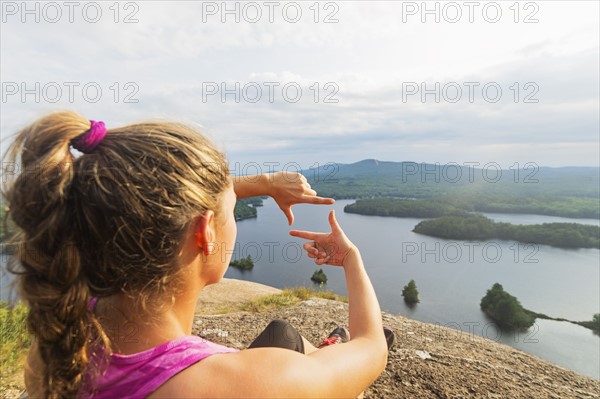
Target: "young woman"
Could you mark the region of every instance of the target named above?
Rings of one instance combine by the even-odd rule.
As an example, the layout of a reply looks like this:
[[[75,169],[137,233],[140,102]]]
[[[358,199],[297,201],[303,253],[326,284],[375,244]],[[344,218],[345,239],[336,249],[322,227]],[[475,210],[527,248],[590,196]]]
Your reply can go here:
[[[338,224],[332,211],[329,216],[331,232],[323,233],[292,230],[290,235],[307,240],[303,247],[316,264],[343,267],[346,277],[349,302],[350,340],[342,345],[329,345],[317,350],[284,321],[274,321],[246,350],[237,351],[191,335],[196,300],[203,287],[220,281],[228,267],[237,232],[233,211],[236,198],[271,194],[292,224],[291,206],[297,203],[331,204],[333,200],[317,197],[302,175],[281,173],[231,179],[225,157],[206,138],[189,127],[173,123],[145,123],[107,130],[102,122],[89,121],[76,114],[65,112],[48,115],[22,130],[9,150],[6,165],[18,165],[19,172],[3,191],[10,215],[18,230],[14,239],[21,265],[19,273],[22,296],[30,307],[28,323],[34,337],[26,368],[26,386],[30,397],[149,397],[153,398],[250,397],[355,397],[375,380],[386,366],[387,350],[379,306],[359,253]],[[334,343],[346,334],[341,330],[324,343]]]

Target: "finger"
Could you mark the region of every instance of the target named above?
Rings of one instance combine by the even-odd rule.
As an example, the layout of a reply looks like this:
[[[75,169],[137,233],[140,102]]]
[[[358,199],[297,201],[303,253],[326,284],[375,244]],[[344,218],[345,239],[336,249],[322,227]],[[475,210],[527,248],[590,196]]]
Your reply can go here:
[[[284,207],[283,211],[288,220],[289,225],[292,225],[294,221],[294,216],[290,206],[285,208]]]
[[[328,256],[325,258],[316,259],[315,262],[317,265],[321,265],[325,264],[329,261],[330,257]]]
[[[295,182],[299,181],[302,182],[302,178],[305,177],[301,174],[296,172],[284,171],[284,175],[287,181],[291,182]]]
[[[305,188],[304,192],[304,196],[307,197],[312,197],[316,196],[317,192],[309,187],[310,188]]]
[[[335,211],[333,210],[331,210],[329,214],[329,222],[332,229],[332,231],[341,231],[341,228],[338,223],[335,217]]]
[[[289,234],[293,236],[306,239],[315,241],[319,240],[323,237],[324,233],[320,233],[307,231],[294,230],[290,230]]]
[[[320,196],[305,196],[304,198],[305,202],[315,204],[319,204],[330,205],[336,202],[333,198],[318,197]],[[316,191],[315,194],[316,195]]]
[[[307,242],[303,244],[303,247],[306,252],[310,255],[316,256],[319,252],[315,245],[314,241],[310,241],[312,242]]]

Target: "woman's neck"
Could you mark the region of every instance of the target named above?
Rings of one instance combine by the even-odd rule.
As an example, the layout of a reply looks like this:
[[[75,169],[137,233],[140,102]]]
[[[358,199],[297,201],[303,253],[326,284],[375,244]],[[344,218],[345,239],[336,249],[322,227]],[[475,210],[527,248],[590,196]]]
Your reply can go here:
[[[169,341],[185,336],[191,335],[194,316],[198,297],[201,291],[214,277],[209,272],[207,278],[201,272],[204,266],[193,234],[188,234],[188,239],[184,246],[184,251],[179,263],[179,274],[171,279],[170,296],[161,299],[165,306],[152,306],[149,302],[146,310],[139,309],[138,298],[122,293],[100,299],[96,307],[95,312],[112,344],[111,348],[114,353],[131,354],[150,349]]]
[[[135,298],[122,294],[118,294],[100,299],[96,305],[95,312],[112,345],[112,352],[126,355],[140,352],[157,346],[180,337],[191,334],[197,298],[201,290],[185,290],[186,294],[179,294],[173,301],[172,306],[164,306],[164,310],[142,312]]]

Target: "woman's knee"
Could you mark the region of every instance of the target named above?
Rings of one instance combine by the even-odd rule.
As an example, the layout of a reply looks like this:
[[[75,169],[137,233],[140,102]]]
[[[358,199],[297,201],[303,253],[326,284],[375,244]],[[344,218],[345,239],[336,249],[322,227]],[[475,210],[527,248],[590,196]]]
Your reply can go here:
[[[286,320],[277,319],[270,322],[266,329],[273,333],[273,338],[277,341],[283,341],[291,345],[297,344],[298,342],[302,343],[302,338],[300,334],[294,326]]]
[[[272,320],[263,331],[249,347],[279,347],[293,350],[304,354],[304,345],[302,337],[298,331],[287,321],[279,319]]]
[[[291,326],[291,325],[288,321],[280,319],[275,319],[270,322],[266,328],[266,329],[270,329],[281,330],[287,328],[287,326]]]

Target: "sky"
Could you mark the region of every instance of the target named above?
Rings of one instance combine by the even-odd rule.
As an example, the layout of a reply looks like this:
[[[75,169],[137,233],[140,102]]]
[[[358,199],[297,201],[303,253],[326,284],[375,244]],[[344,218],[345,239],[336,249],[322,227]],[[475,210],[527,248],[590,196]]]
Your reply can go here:
[[[599,87],[599,1],[454,1],[321,1],[291,2],[269,1],[244,2],[156,1],[41,2],[1,1],[2,20],[0,34],[0,78],[2,85],[0,124],[3,151],[16,131],[48,112],[71,109],[90,119],[105,121],[109,128],[146,120],[178,120],[195,126],[224,150],[234,171],[283,169],[292,164],[303,169],[332,162],[350,163],[366,159],[436,163],[496,163],[505,169],[532,163],[542,166],[600,166]]]

